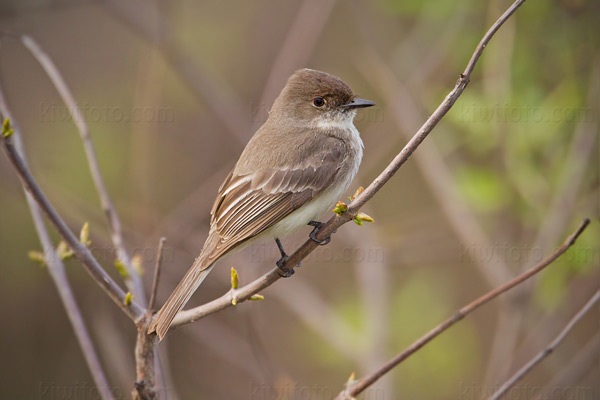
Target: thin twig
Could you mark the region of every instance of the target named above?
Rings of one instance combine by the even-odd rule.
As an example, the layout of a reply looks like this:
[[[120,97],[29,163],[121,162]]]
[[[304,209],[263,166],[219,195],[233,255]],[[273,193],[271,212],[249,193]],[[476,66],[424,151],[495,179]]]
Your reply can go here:
[[[153,282],[148,305],[148,311],[152,312],[155,302],[156,294],[157,292],[160,275],[161,266],[162,262],[164,245],[166,241],[166,238],[162,237],[159,242],[154,275]]]
[[[577,350],[577,352],[567,364],[563,363],[559,363],[557,373],[550,379],[545,382],[542,388],[533,400],[553,400],[563,398],[564,392],[553,390],[558,387],[564,387],[578,381],[584,376],[588,374],[598,364],[598,356],[600,353],[600,332],[597,332],[585,345]]]
[[[117,258],[125,267],[128,273],[125,282],[128,288],[140,304],[145,303],[145,295],[140,277],[133,267],[128,253],[125,249],[121,223],[115,208],[111,200],[100,170],[95,150],[91,140],[89,128],[83,114],[60,72],[50,57],[33,38],[27,35],[22,35],[21,41],[43,68],[63,100],[77,128],[82,141],[87,158],[89,169],[101,203],[102,208],[107,218],[111,234],[111,238],[117,253]]]
[[[496,22],[483,37],[474,52],[465,70],[460,76],[454,88],[401,151],[375,180],[359,195],[349,204],[347,213],[334,216],[320,229],[317,235],[317,239],[323,239],[329,236],[342,225],[352,220],[363,205],[372,198],[406,161],[449,110],[467,86],[472,72],[485,47],[499,28],[516,10],[526,0],[517,0]],[[229,292],[219,298],[203,305],[189,310],[180,312],[174,319],[172,326],[177,326],[192,322],[218,311],[231,306],[232,293]],[[280,278],[278,268],[274,268],[253,282],[237,290],[235,294],[238,303],[244,301],[257,292],[271,285]],[[314,250],[319,246],[312,240],[308,240],[292,254],[283,266],[284,269],[292,269]]]
[[[109,384],[86,326],[66,274],[64,265],[60,257],[55,250],[52,241],[48,232],[40,209],[30,194],[24,190],[30,211],[42,248],[45,262],[48,267],[48,271],[56,287],[82,352],[100,396],[104,400],[114,399]],[[16,147],[26,164],[26,158],[18,124],[13,119],[5,99],[2,89],[0,87],[0,120],[2,121],[6,118],[10,118],[14,132],[12,136]]]
[[[104,270],[86,246],[74,235],[49,201],[33,177],[31,173],[19,155],[14,145],[14,140],[0,135],[0,140],[3,149],[25,188],[31,195],[60,235],[65,241],[76,257],[84,266],[87,271],[98,284],[109,296],[132,320],[136,321],[144,315],[145,311],[134,300],[128,305],[125,304],[126,294]]]
[[[573,328],[583,317],[600,299],[600,290],[598,290],[567,324],[559,334],[549,345],[526,364],[499,388],[490,398],[490,400],[496,400],[500,398],[513,386],[529,372],[533,368],[545,358],[549,356],[565,338]]]
[[[440,334],[472,312],[501,294],[518,285],[542,270],[553,262],[573,245],[578,237],[589,224],[591,220],[585,219],[576,230],[574,233],[569,236],[561,246],[554,251],[551,255],[529,270],[501,286],[489,292],[470,303],[459,310],[453,315],[427,333],[372,374],[362,379],[347,389],[341,392],[336,398],[336,400],[342,400],[352,398],[359,394],[403,361],[413,354]]]

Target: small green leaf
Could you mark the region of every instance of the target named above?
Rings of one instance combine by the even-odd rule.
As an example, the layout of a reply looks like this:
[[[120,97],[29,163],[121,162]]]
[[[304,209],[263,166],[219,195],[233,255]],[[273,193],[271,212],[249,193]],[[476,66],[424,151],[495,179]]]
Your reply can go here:
[[[345,384],[345,387],[348,388],[355,384],[357,382],[354,371],[352,372],[349,378]]]
[[[238,302],[238,299],[234,296],[232,296],[231,304],[234,306],[236,306]]]
[[[365,213],[359,212],[355,217],[353,220],[357,225],[362,226],[363,224],[363,222],[374,222],[374,219]]]
[[[254,294],[256,295],[253,295],[248,299],[253,301],[260,300],[264,300],[264,296],[259,294]]]
[[[67,260],[73,257],[74,253],[73,252],[68,246],[65,241],[60,241],[56,249],[56,251],[59,256],[62,260]]]
[[[127,292],[124,300],[124,304],[127,306],[130,306],[132,301],[132,297],[133,297],[131,293],[129,292]]]
[[[235,268],[231,267],[231,288],[234,289],[238,289],[239,285],[239,276]]]
[[[129,274],[127,270],[125,265],[119,260],[115,260],[114,265],[117,269],[119,273],[122,277],[126,279],[129,278]]]
[[[14,129],[11,128],[10,120],[9,118],[5,118],[2,125],[2,133],[3,137],[7,138],[11,136],[14,132]]]
[[[85,222],[80,232],[80,242],[83,243],[86,247],[90,245],[92,243],[89,239],[89,223]]]
[[[364,191],[364,188],[361,186],[358,187],[358,188],[352,196],[348,197],[349,201],[353,201],[359,195]]]
[[[338,201],[338,202],[332,211],[337,214],[340,215],[346,212],[348,208],[348,206],[344,203],[340,201]]]
[[[38,262],[42,267],[46,265],[46,263],[44,255],[39,251],[33,251],[33,250],[28,252],[28,257],[32,260]]]

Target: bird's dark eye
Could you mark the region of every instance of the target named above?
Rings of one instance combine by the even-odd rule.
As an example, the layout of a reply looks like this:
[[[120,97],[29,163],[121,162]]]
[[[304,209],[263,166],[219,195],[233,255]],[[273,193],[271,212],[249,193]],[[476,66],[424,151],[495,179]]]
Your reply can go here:
[[[325,103],[325,100],[321,97],[315,97],[313,101],[314,106],[318,107],[322,107]]]

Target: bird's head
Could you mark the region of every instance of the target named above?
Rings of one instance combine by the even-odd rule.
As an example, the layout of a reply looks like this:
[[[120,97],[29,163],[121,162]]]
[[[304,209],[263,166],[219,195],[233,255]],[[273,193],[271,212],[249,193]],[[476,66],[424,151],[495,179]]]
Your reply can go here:
[[[309,124],[313,126],[331,126],[352,123],[357,109],[372,106],[376,104],[368,100],[360,99],[356,97],[349,86],[338,77],[324,72],[310,69],[302,69],[297,71],[288,79],[287,83],[273,105],[271,115],[277,119],[294,120],[301,124]]]

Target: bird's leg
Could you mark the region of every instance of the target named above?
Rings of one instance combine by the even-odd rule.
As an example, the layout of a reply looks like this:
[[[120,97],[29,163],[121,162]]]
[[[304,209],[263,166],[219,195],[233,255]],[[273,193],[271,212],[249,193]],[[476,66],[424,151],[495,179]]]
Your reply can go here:
[[[285,278],[290,276],[294,274],[295,270],[294,272],[293,266],[291,269],[284,268],[284,265],[286,261],[287,261],[289,257],[286,253],[279,238],[275,238],[276,243],[281,255],[281,257],[276,263],[276,264],[280,271],[280,275]],[[300,264],[296,265],[300,267]]]
[[[313,241],[320,245],[324,245],[328,244],[331,240],[330,236],[322,240],[317,239],[316,236],[320,229],[324,224],[324,223],[317,221],[311,221],[306,224],[314,227],[314,229],[310,232],[309,236]]]

